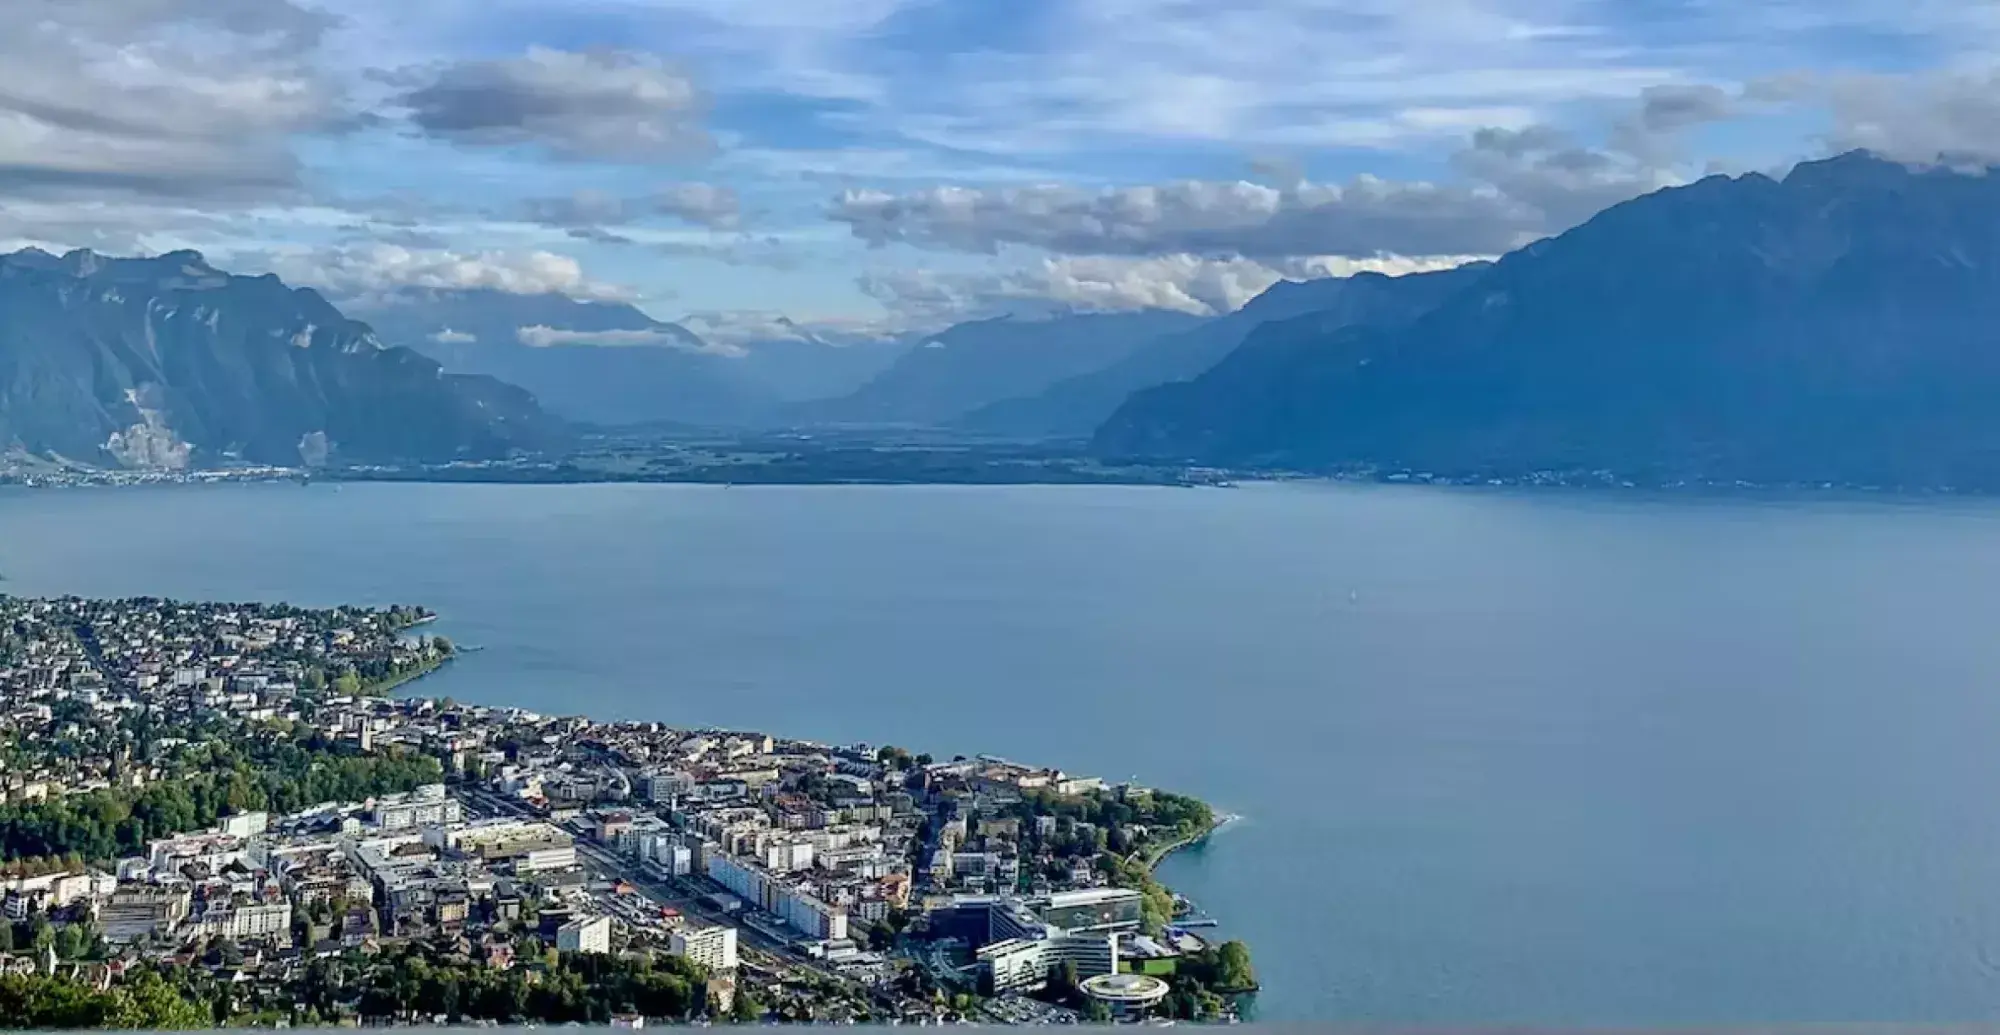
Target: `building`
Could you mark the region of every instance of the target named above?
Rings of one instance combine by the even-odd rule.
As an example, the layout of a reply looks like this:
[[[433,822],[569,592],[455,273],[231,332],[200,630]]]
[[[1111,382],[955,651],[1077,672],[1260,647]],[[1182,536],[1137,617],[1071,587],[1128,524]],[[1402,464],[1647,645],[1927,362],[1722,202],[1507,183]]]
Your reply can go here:
[[[1046,985],[1050,974],[1065,964],[1073,964],[1080,979],[1117,974],[1118,954],[1115,934],[1108,932],[1074,933],[1045,928],[1040,938],[1015,938],[994,942],[977,950],[975,957],[982,981],[995,995],[1036,990]]]
[[[129,886],[116,891],[97,914],[97,924],[104,938],[113,943],[133,942],[146,938],[165,939],[172,935],[189,914],[191,906],[190,895],[186,887],[182,886]]]
[[[596,821],[596,838],[601,843],[622,847],[623,840],[633,830],[634,818],[632,813],[623,811],[601,814]]]
[[[215,933],[239,941],[253,940],[272,937],[289,937],[293,908],[289,901],[269,904],[255,904],[238,906],[218,915],[212,914],[207,926]]]
[[[793,928],[816,940],[839,940],[848,937],[848,916],[845,908],[825,902],[805,888],[790,883],[753,862],[742,860],[720,851],[706,852],[703,859],[706,874],[733,893],[765,911],[776,915]]]
[[[787,888],[780,893],[775,911],[789,925],[816,940],[833,941],[845,939],[848,935],[848,915],[844,908],[832,905],[803,890]]]
[[[423,835],[427,843],[494,865],[510,862],[516,875],[570,869],[578,864],[573,838],[554,826],[543,822],[500,820],[454,827],[450,829],[432,828]]]
[[[578,919],[562,925],[557,931],[556,946],[559,951],[569,952],[606,954],[610,952],[611,921],[609,917],[598,916]]]
[[[220,824],[221,831],[231,836],[241,838],[250,838],[265,833],[268,828],[269,816],[268,812],[245,812],[223,818]]]
[[[651,771],[641,775],[639,782],[640,792],[650,802],[670,802],[673,798],[689,794],[693,791],[696,781],[688,773],[676,771]]]
[[[429,784],[407,794],[386,796],[375,800],[369,812],[369,820],[385,832],[439,824],[455,824],[463,821],[463,807],[459,801],[448,796],[443,784]]]
[[[814,845],[809,841],[801,840],[789,842],[773,842],[765,847],[763,862],[768,869],[780,873],[798,872],[812,868],[814,856]]]
[[[693,852],[682,840],[680,835],[669,832],[648,832],[640,835],[637,846],[637,853],[642,861],[656,866],[668,876],[677,877],[686,877],[693,871]]]
[[[1114,1019],[1127,1020],[1139,1018],[1168,995],[1169,987],[1166,982],[1156,977],[1140,974],[1107,974],[1086,978],[1080,984],[1081,991],[1090,999],[1104,1004]]]
[[[1030,903],[1036,914],[1051,925],[1071,931],[1132,931],[1141,928],[1143,912],[1143,897],[1138,890],[1121,888],[1096,888],[1055,893]]]
[[[734,970],[737,966],[737,930],[730,927],[716,926],[697,930],[680,929],[673,932],[670,941],[670,951],[704,967],[712,974]]]

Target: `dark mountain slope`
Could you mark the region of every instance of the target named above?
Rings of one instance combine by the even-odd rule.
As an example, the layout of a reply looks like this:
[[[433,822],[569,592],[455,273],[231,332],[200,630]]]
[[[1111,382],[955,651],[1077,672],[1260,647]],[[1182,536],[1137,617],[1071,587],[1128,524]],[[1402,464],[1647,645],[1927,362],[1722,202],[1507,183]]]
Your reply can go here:
[[[236,277],[214,270],[195,252],[177,252],[150,259],[110,259],[83,250],[58,257],[31,250],[0,257],[0,448],[55,453],[80,462],[150,466],[202,465],[232,457],[283,465],[328,458],[358,462],[496,457],[549,444],[563,433],[525,391],[487,379],[449,375],[417,352],[382,346],[367,325],[348,319],[314,291],[288,288],[277,277]]]
[[[1372,273],[1302,282],[1280,281],[1234,312],[1143,344],[1126,357],[1103,368],[1054,383],[1035,395],[1003,400],[970,413],[958,423],[965,428],[989,433],[1032,438],[1085,438],[1135,392],[1161,384],[1194,378],[1224,358],[1261,325],[1317,312],[1326,313],[1332,325],[1397,325],[1409,322],[1473,279],[1484,264],[1450,270],[1393,277]]]
[[[2000,486],[2000,178],[1906,167],[1857,154],[1800,166],[1784,179],[1715,177],[1618,205],[1576,229],[1504,257],[1480,280],[1407,328],[1325,330],[1301,321],[1268,326],[1205,376],[1138,394],[1099,430],[1095,447],[1104,452],[1306,467],[1395,466],[1454,474],[1516,474],[1549,469],[1604,469],[1641,477]]]

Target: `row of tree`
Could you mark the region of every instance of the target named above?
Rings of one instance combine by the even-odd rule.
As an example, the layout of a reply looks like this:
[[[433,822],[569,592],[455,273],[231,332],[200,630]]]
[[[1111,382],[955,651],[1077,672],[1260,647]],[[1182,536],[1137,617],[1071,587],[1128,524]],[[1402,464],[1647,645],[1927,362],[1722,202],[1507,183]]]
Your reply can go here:
[[[240,745],[217,739],[186,747],[173,768],[185,774],[179,779],[159,781],[139,789],[108,788],[49,801],[0,805],[0,860],[30,860],[66,857],[100,861],[138,854],[151,839],[212,827],[223,816],[249,811],[289,812],[330,801],[356,801],[379,795],[404,792],[442,779],[442,767],[430,756],[397,753],[365,754],[311,734],[296,739],[289,737],[256,740]]]
[[[705,969],[680,957],[548,953],[544,959],[504,970],[489,969],[474,962],[412,944],[370,959],[351,957],[313,961],[291,996],[299,1009],[327,1019],[350,1010],[367,1019],[397,1021],[428,1020],[442,1015],[452,1023],[489,1022],[513,1024],[607,1024],[615,1015],[636,1014],[655,1019],[682,1021],[712,1015]],[[753,1000],[744,997],[745,1009],[762,1013]]]
[[[124,979],[105,991],[72,980],[44,975],[14,975],[0,978],[0,1025],[12,1028],[43,1029],[134,1029],[173,1030],[208,1027],[212,1017],[204,1005],[189,1001],[153,971],[143,971]]]

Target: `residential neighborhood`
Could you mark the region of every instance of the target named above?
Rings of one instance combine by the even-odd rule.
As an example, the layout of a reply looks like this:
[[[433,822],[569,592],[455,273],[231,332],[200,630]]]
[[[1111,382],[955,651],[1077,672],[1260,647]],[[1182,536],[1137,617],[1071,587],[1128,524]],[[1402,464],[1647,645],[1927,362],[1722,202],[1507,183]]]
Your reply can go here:
[[[1068,1022],[1163,1017],[1228,1019],[1254,985],[1242,946],[1203,938],[1212,921],[1150,879],[1159,855],[1211,831],[1218,820],[1197,800],[988,756],[939,759],[880,744],[829,745],[746,731],[609,723],[386,693],[452,658],[452,644],[419,632],[432,616],[420,608],[306,610],[282,606],[0,598],[0,1006],[9,980],[65,982],[129,1007],[142,986],[218,1023],[727,1020]]]

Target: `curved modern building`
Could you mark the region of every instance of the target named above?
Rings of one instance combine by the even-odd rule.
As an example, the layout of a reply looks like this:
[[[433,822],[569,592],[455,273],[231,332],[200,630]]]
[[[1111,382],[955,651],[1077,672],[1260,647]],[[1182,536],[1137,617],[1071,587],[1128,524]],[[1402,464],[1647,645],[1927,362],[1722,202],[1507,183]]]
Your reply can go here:
[[[1140,1016],[1170,993],[1168,984],[1159,978],[1141,974],[1117,973],[1094,976],[1081,982],[1081,991],[1091,999],[1105,1004],[1113,1016],[1121,1019]]]

